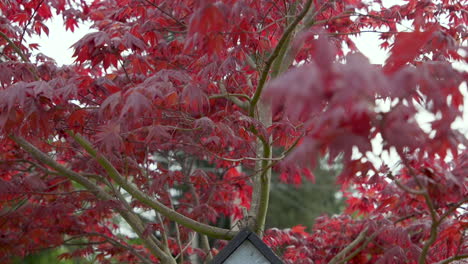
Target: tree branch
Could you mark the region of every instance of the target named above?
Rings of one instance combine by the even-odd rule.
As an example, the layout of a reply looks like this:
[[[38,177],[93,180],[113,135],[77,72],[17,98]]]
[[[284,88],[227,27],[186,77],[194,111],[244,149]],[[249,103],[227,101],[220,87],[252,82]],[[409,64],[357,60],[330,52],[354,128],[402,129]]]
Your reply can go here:
[[[268,58],[263,69],[257,88],[251,100],[249,112],[249,116],[254,116],[255,108],[260,98],[263,89],[266,83],[267,78],[273,63],[280,53],[284,46],[287,42],[291,34],[310,9],[313,0],[308,0],[305,5],[304,8],[301,12],[296,18],[286,29],[274,50],[272,54]]]
[[[437,213],[434,206],[432,201],[428,193],[426,191],[423,195],[425,199],[427,205],[428,205],[432,221],[430,232],[430,236],[429,238],[424,244],[420,255],[418,261],[419,264],[425,264],[427,255],[430,248],[435,242],[437,238],[438,232],[438,228],[441,222],[438,218]]]
[[[151,198],[125,179],[109,161],[103,156],[98,154],[90,142],[79,134],[76,134],[68,130],[68,134],[81,146],[85,149],[88,154],[95,158],[98,163],[105,169],[109,176],[111,178],[134,198],[144,204],[157,211],[169,219],[195,231],[202,233],[215,238],[227,239],[228,240],[232,239],[236,233],[230,230],[216,227],[201,223],[183,215],[169,208],[160,202]]]
[[[249,100],[251,98],[244,94],[229,93],[225,93],[223,94],[215,94],[208,97],[210,99],[228,98],[231,99],[231,97],[238,97],[245,98]],[[242,100],[241,102],[243,103]]]
[[[43,4],[44,0],[41,0],[37,5],[33,12],[29,18],[22,31],[19,42],[21,44],[24,38],[24,36],[28,27],[32,21],[38,10],[42,4]]]
[[[96,233],[92,232],[93,233],[88,233],[77,236],[72,237],[66,240],[67,241],[74,240],[72,239],[77,239],[84,236],[98,236],[103,238],[109,243],[115,246],[123,248],[129,251],[141,260],[144,264],[149,264],[154,263],[149,259],[147,258],[142,255],[134,248],[130,246],[124,244],[113,238],[106,235],[100,233]]]
[[[426,264],[426,258],[430,248],[435,242],[437,238],[438,232],[438,228],[441,222],[437,213],[435,207],[431,198],[427,190],[423,185],[418,179],[417,174],[413,167],[411,166],[406,157],[400,150],[398,153],[406,167],[407,167],[409,172],[416,182],[419,187],[423,193],[419,194],[423,196],[428,207],[431,218],[432,223],[431,224],[430,235],[428,240],[424,244],[422,248],[421,254],[419,256],[418,260],[418,264]]]
[[[113,197],[104,191],[92,182],[78,173],[72,171],[60,164],[27,141],[23,138],[16,136],[10,135],[10,138],[18,144],[23,149],[39,161],[49,166],[68,178],[78,183],[96,195],[96,197],[102,200],[114,200]],[[143,235],[144,229],[139,219],[133,214],[123,208],[117,206],[115,209],[126,221],[138,235],[150,252],[163,261],[169,261],[166,263],[173,263],[167,255],[157,246],[153,240],[148,239]]]
[[[202,248],[206,253],[206,257],[205,262],[207,262],[211,261],[213,257],[210,250],[211,248],[209,242],[209,240],[207,236],[203,234],[200,234],[200,237]],[[200,199],[198,194],[193,184],[188,184],[188,187],[194,199],[193,199],[194,204],[196,207],[200,206]],[[186,174],[186,182],[190,182],[189,176],[188,175],[190,174]],[[173,204],[171,199],[171,205],[174,209]],[[206,221],[205,217],[201,220]]]
[[[262,171],[259,176],[260,186],[260,190],[258,204],[258,208],[256,214],[255,231],[261,238],[265,225],[268,208],[269,202],[270,186],[271,170],[271,166],[269,169],[269,164],[268,160],[264,160],[260,162]],[[271,157],[272,152],[269,144],[264,143],[262,149],[263,147],[263,157]]]
[[[0,31],[0,36],[10,44],[15,51],[20,57],[24,62],[29,63],[30,63],[29,59],[27,58],[21,50],[7,35]]]
[[[248,108],[248,104],[250,101],[250,97],[244,94],[231,94],[227,92],[226,87],[225,87],[223,82],[219,82],[219,87],[222,93],[223,93],[222,96],[228,99],[238,106],[239,107],[244,110]],[[210,96],[209,99],[218,98],[219,98],[220,95],[212,95],[214,96]],[[247,99],[249,101],[244,101],[238,100],[240,99],[236,97],[243,97]]]
[[[418,190],[412,189],[408,187],[402,183],[391,174],[393,173],[389,173],[388,175],[387,173],[387,177],[393,181],[399,188],[406,192],[411,193],[409,194],[419,195],[423,195],[425,192],[425,190]]]
[[[365,240],[367,234],[368,228],[369,227],[365,227],[360,233],[353,241],[342,250],[334,257],[332,258],[328,264],[334,264],[341,263],[342,261],[348,253],[349,253],[358,245]]]
[[[178,24],[184,28],[186,27],[186,25],[178,19],[176,18],[168,12],[163,9],[159,6],[152,2],[148,0],[143,0],[146,2],[157,9],[162,13],[167,16],[173,20]]]
[[[181,247],[181,249],[180,253],[176,256],[175,255],[175,259],[176,259],[180,258],[180,262],[183,263],[183,256],[182,258],[183,252],[184,252],[188,249],[193,241],[193,240],[196,236],[195,234],[197,233],[192,233],[191,237],[188,240],[187,244],[183,247]]]
[[[25,63],[31,64],[29,60],[24,54],[21,50],[7,35],[0,31],[0,37],[1,37],[9,43],[15,51]],[[28,71],[29,70],[36,80],[40,80],[39,76],[35,68],[31,67],[27,67]]]
[[[466,255],[460,255],[448,258],[444,260],[438,262],[435,264],[446,264],[459,260],[464,259],[468,259],[468,254],[464,254]]]
[[[364,242],[364,243],[351,253],[345,258],[338,263],[340,264],[344,264],[346,263],[353,258],[360,252],[365,249],[368,244],[373,241],[373,240],[377,235],[379,233],[375,232],[371,235],[373,236],[368,237]]]
[[[451,206],[449,210],[442,215],[441,215],[439,219],[440,223],[442,221],[451,214],[463,204],[466,203],[468,203],[468,197],[466,197],[460,201],[452,206]]]
[[[260,75],[260,79],[256,90],[250,102],[249,116],[254,117],[256,111],[258,111],[258,119],[263,125],[267,127],[271,125],[272,119],[271,107],[268,103],[259,101],[265,84],[273,66],[273,74],[279,74],[279,69],[281,64],[289,42],[296,27],[307,14],[312,4],[312,0],[308,0],[303,9],[287,27],[272,53],[270,54]],[[252,228],[254,228],[256,233],[261,237],[265,224],[269,201],[271,171],[270,162],[266,160],[256,162],[255,167],[256,171],[262,171],[254,179],[252,201],[251,208],[249,214],[248,225]],[[258,137],[257,148],[256,152],[261,154],[263,159],[271,159],[272,152],[271,149],[271,139],[259,136],[255,128],[251,128],[252,132]],[[259,105],[257,110],[257,104]]]

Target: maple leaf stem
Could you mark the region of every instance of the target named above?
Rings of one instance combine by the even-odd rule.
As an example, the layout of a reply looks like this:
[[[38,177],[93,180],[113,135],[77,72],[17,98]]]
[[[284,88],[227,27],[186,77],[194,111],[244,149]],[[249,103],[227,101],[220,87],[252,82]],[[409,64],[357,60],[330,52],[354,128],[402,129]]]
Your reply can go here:
[[[134,83],[130,77],[126,68],[122,60],[119,60],[119,62],[123,71],[124,71],[124,73],[128,81],[134,85]]]
[[[284,158],[295,148],[302,137],[299,137],[288,149],[284,151],[282,155],[278,158],[272,159],[271,156],[271,146],[266,142],[263,143],[263,147],[264,151],[263,156],[266,157],[270,157],[270,158],[259,161],[261,165],[260,172],[256,176],[257,178],[259,174],[259,185],[260,189],[258,199],[254,195],[252,199],[253,207],[255,206],[254,202],[258,202],[258,210],[253,210],[252,208],[250,215],[253,216],[252,213],[255,213],[257,217],[255,223],[249,223],[251,226],[255,224],[254,231],[260,236],[262,235],[265,224],[269,204],[270,184],[271,172],[271,168]]]
[[[285,55],[290,48],[289,45],[292,38],[292,34],[289,34],[287,38],[284,45],[282,45],[282,48],[281,48],[277,59],[273,65],[272,68],[271,73],[271,77],[274,78],[278,76],[282,71],[283,70],[281,66],[284,64],[282,63],[285,56]]]
[[[238,97],[245,98],[249,100],[250,100],[250,96],[249,98],[248,96],[244,94],[239,94],[227,93],[225,94],[216,94],[209,96],[209,99],[227,98],[232,97]]]
[[[229,240],[233,238],[236,232],[230,230],[208,225],[194,220],[171,209],[158,201],[154,200],[144,193],[142,192],[124,178],[110,162],[96,151],[90,142],[79,134],[77,134],[71,131],[66,132],[81,146],[85,149],[87,153],[93,157],[106,171],[111,178],[121,187],[129,193],[135,199],[160,213],[169,219],[195,231],[205,234],[211,237],[225,239]]]
[[[7,211],[1,214],[0,215],[0,219],[6,219],[0,223],[0,227],[1,226],[6,223],[6,222],[8,218],[6,217],[13,212],[28,204],[29,201],[28,198],[22,198],[26,196],[27,195],[23,195],[18,198],[12,200],[8,200],[10,203],[19,199],[21,199],[13,205],[8,208],[2,208],[2,211]]]
[[[38,149],[32,144],[23,138],[12,135],[9,137],[18,144],[23,149],[39,161],[49,166],[58,172],[81,185],[93,193],[98,198],[105,201],[111,201],[115,198],[87,179],[78,173],[71,170],[58,163],[53,159]],[[171,262],[169,256],[155,244],[155,241],[147,238],[143,235],[144,229],[140,219],[130,211],[117,206],[115,209],[126,221],[138,235],[150,252],[162,260],[170,261],[164,263],[174,263],[176,262]]]
[[[183,263],[183,254],[184,250],[181,239],[180,232],[179,224],[175,223],[176,238],[177,244],[179,247],[180,252],[179,253],[176,257],[175,255],[175,260],[176,260],[180,258],[180,262]]]
[[[288,60],[285,61],[285,58],[286,54],[290,53],[291,49],[290,44],[292,39],[295,34],[296,27],[294,29],[288,36],[285,42],[282,46],[278,55],[278,56],[273,64],[271,72],[271,77],[272,79],[276,78],[279,74],[285,71],[285,68],[289,66],[290,62],[290,56],[287,56]],[[291,5],[291,6],[288,11],[288,15],[290,15],[286,17],[286,26],[290,24],[292,20],[287,17],[296,18],[293,16],[296,11],[297,7],[297,2],[296,2]],[[310,8],[307,12],[308,12],[314,8]],[[304,18],[305,21],[308,18]],[[283,66],[288,65],[285,67]]]
[[[258,161],[271,161],[276,162],[281,161],[284,157],[283,155],[279,157],[270,157],[272,158],[265,157],[261,158],[263,157],[255,158],[257,157],[251,157],[233,158],[228,158],[220,156],[212,152],[211,153],[212,155],[217,158],[223,160],[231,162],[239,162],[247,160]]]

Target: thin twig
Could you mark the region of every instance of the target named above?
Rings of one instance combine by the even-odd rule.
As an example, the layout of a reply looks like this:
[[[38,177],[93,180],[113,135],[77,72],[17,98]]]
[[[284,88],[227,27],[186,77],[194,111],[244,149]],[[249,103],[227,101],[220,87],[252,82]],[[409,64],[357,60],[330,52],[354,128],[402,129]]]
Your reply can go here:
[[[340,260],[339,264],[343,264],[346,263],[352,259],[357,255],[363,250],[366,248],[369,243],[373,241],[376,236],[377,236],[378,232],[374,232],[371,236],[366,239],[363,244],[351,253],[345,258],[341,261]]]
[[[464,254],[466,255],[460,255],[451,257],[441,261],[440,261],[435,264],[446,264],[459,260],[464,259],[468,259],[468,254]]]
[[[154,3],[148,0],[143,0],[146,2],[157,9],[162,13],[170,18],[180,25],[185,28],[186,26],[185,24],[180,21],[180,20],[176,18],[168,12],[163,9]]]
[[[156,215],[160,224],[161,228],[161,233],[163,240],[163,248],[166,252],[170,253],[168,238],[167,232],[165,227],[164,222],[162,218],[160,213],[158,212],[156,212]]]
[[[176,240],[180,250],[180,252],[175,258],[176,261],[179,257],[182,264],[184,259],[183,252],[184,251],[183,249],[180,232],[179,224],[176,222],[175,222]],[[170,193],[168,191],[168,196],[171,209],[174,210],[175,210],[174,204]]]
[[[205,260],[207,262],[211,261],[213,257],[210,251],[211,247],[210,246],[209,241],[207,236],[203,234],[200,234],[201,243],[202,245],[202,249],[206,252],[207,256]],[[189,184],[188,186],[191,193],[194,199],[193,200],[195,206],[198,207],[200,206],[200,199],[198,194],[193,184]],[[191,181],[187,173],[185,178],[187,181]],[[202,221],[206,221],[206,217],[202,217]]]
[[[130,246],[124,244],[109,236],[99,233],[91,232],[93,233],[87,233],[72,237],[63,241],[66,242],[71,241],[71,240],[80,238],[84,236],[98,236],[103,238],[108,242],[115,246],[117,246],[125,249],[129,251],[141,260],[143,263],[150,264],[152,263],[151,260],[138,253],[136,249]]]
[[[440,216],[439,221],[440,222],[442,221],[456,210],[462,205],[466,203],[468,203],[468,197],[466,197],[454,205],[450,207],[450,209],[442,215]]]
[[[21,46],[21,44],[24,38],[24,36],[26,32],[27,28],[32,21],[38,10],[44,1],[45,0],[41,0],[38,4],[34,10],[32,14],[23,28],[22,32],[20,36],[19,42]]]
[[[196,236],[192,234],[184,248],[183,247],[181,251],[175,258],[175,259],[179,258],[183,252],[184,252],[188,249],[191,244],[192,244],[193,240]]]

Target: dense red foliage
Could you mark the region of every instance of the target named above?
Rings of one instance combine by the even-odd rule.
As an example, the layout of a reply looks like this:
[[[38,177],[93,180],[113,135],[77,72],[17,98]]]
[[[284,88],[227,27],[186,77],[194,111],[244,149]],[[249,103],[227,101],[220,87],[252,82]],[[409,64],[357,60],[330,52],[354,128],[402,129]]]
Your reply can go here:
[[[345,168],[339,177],[349,205],[343,215],[321,217],[309,233],[299,226],[286,230],[266,230],[264,239],[288,263],[445,263],[468,257],[467,230],[468,165],[467,138],[450,125],[462,115],[463,97],[460,89],[466,89],[467,73],[452,68],[453,61],[466,62],[468,1],[409,1],[386,8],[378,1],[214,0],[29,0],[2,0],[0,6],[0,262],[8,261],[12,256],[23,256],[41,249],[77,242],[88,244],[62,258],[93,254],[101,263],[109,263],[109,256],[118,262],[189,261],[187,256],[196,255],[203,259],[216,248],[192,248],[193,229],[211,236],[229,238],[220,231],[206,232],[190,225],[182,215],[214,227],[220,218],[246,219],[254,191],[252,177],[259,177],[270,168],[279,171],[283,181],[299,184],[303,175],[312,180],[316,157],[326,154],[331,161],[340,156]],[[39,46],[25,41],[25,35],[49,34],[45,22],[55,15],[63,16],[66,28],[72,31],[83,21],[91,21],[94,30],[73,45],[76,64],[58,67],[49,57],[30,53]],[[357,52],[351,36],[365,30],[379,31],[383,46],[391,53],[384,66],[372,65],[367,58]],[[401,160],[399,168],[377,167],[370,161],[381,160],[384,154],[373,152],[371,141],[381,137],[384,152],[396,151]],[[135,243],[119,233],[115,215],[123,216],[143,243]],[[429,131],[422,129],[415,117],[422,109],[434,115]],[[257,150],[261,140],[266,149],[283,149],[283,154],[269,158],[269,154]],[[157,211],[157,217],[140,216],[141,211]],[[272,110],[272,123],[259,117]],[[256,162],[262,171],[254,171]]]

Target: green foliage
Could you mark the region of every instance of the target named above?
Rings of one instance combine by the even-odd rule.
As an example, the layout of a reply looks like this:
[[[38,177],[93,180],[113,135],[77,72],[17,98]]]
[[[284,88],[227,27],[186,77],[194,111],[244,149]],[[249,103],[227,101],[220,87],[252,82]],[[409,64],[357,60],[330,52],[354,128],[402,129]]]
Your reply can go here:
[[[340,187],[334,182],[336,181],[337,169],[329,168],[324,163],[313,172],[316,178],[315,184],[305,179],[301,186],[296,186],[289,184],[282,183],[277,175],[273,175],[272,186],[270,197],[270,204],[267,221],[267,227],[287,228],[298,224],[311,227],[317,217],[323,214],[331,215],[340,213],[344,206],[344,200],[340,192]]]

